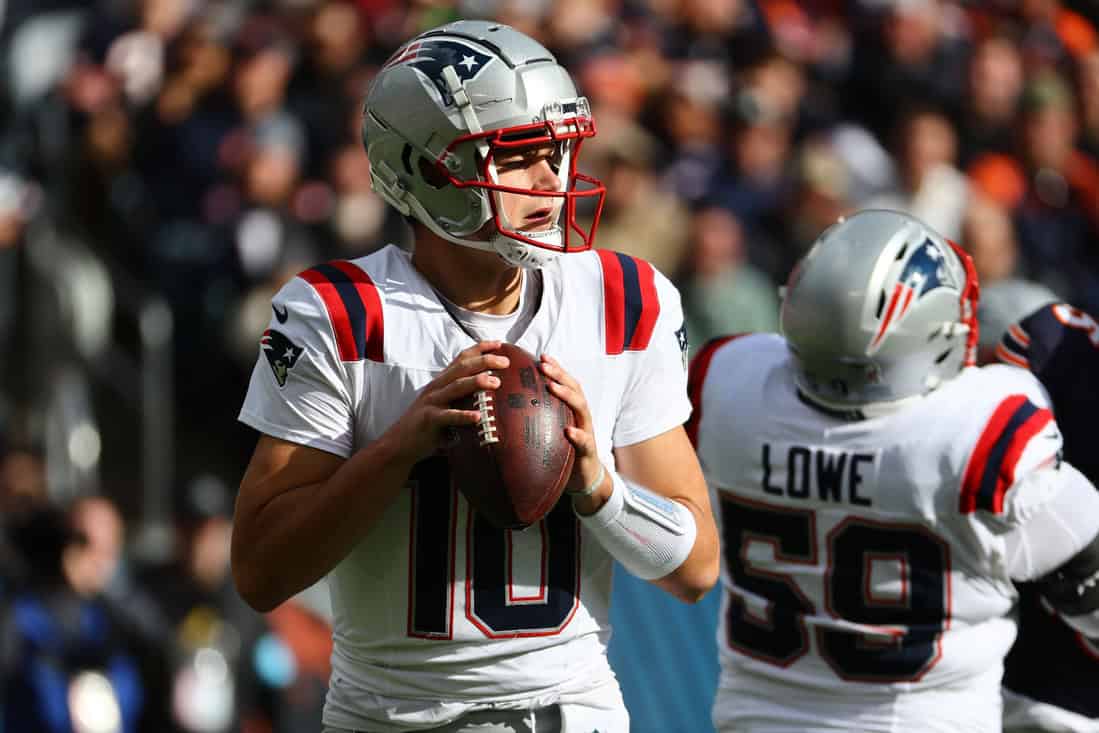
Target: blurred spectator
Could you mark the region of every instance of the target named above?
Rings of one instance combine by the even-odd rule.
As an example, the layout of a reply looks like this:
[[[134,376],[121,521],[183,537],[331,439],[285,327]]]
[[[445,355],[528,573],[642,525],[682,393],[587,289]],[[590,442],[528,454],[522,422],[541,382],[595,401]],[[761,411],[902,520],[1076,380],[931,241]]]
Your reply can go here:
[[[774,251],[775,263],[768,270],[781,282],[787,276],[796,260],[806,253],[817,236],[854,207],[851,198],[851,175],[845,163],[827,138],[816,138],[803,145],[795,162],[794,182],[792,196],[778,231],[781,243]]]
[[[1019,249],[1009,211],[994,200],[983,196],[974,196],[970,200],[966,210],[960,240],[963,247],[971,254],[981,287],[1017,276],[1019,264]]]
[[[804,88],[804,80],[798,68],[779,56],[771,56],[747,71],[744,83],[731,101],[730,171],[716,186],[712,196],[734,211],[750,232],[757,232],[763,227],[772,225],[789,194],[790,184],[788,161]]]
[[[1078,126],[1075,103],[1071,89],[1061,77],[1047,72],[1029,82],[1022,98],[1021,156],[1027,177],[1027,192],[1017,212],[1017,224],[1026,272],[1087,310],[1099,309],[1099,250],[1093,245],[1099,236],[1099,164],[1074,147]]]
[[[889,3],[881,20],[870,27],[856,39],[852,82],[846,102],[848,111],[863,121],[876,134],[885,139],[897,125],[896,114],[915,99],[934,104],[953,116],[959,108],[964,92],[968,41],[953,32],[948,23],[950,6],[941,0],[896,0]]]
[[[1095,51],[1079,59],[1078,75],[1080,98],[1081,147],[1092,155],[1094,159],[1099,160],[1099,51]]]
[[[931,106],[914,106],[902,115],[895,136],[895,154],[898,164],[900,190],[871,200],[867,205],[876,208],[888,208],[908,212],[926,222],[945,237],[955,239],[959,237],[968,194],[968,184],[966,178],[955,166],[957,154],[957,141],[954,129],[948,118]]]
[[[723,207],[710,206],[701,209],[692,216],[690,231],[690,248],[678,281],[682,293],[685,322],[692,349],[698,348],[714,337],[731,333],[776,331],[778,322],[778,302],[776,290],[768,276],[748,263],[743,228],[735,215]]]
[[[344,143],[347,135],[345,127],[346,108],[355,106],[366,85],[362,69],[370,41],[370,34],[363,15],[357,5],[347,0],[328,0],[317,4],[308,20],[305,55],[292,76],[288,92],[288,109],[303,123],[306,145],[303,154],[303,172],[311,176],[324,174],[323,166]]]
[[[767,48],[770,42],[769,30],[756,3],[749,0],[683,0],[672,5],[675,9],[674,21],[667,29],[664,52],[672,59],[703,59],[740,66]]]
[[[332,648],[330,616],[320,612],[308,596],[327,593],[327,587],[315,586],[267,614],[268,629],[251,645],[250,660],[242,674],[242,733],[296,733],[314,728],[321,716],[331,670],[330,660]]]
[[[723,143],[722,105],[729,92],[729,79],[722,66],[710,61],[693,61],[681,65],[675,74],[668,91],[669,103],[661,108],[662,118],[672,156],[664,170],[663,186],[691,204],[700,201],[709,194],[724,166]]]
[[[79,558],[88,540],[73,529],[66,513],[56,507],[40,506],[13,520],[11,527],[12,542],[29,569],[25,584],[9,596],[0,624],[0,672],[3,678],[3,718],[5,727],[15,731],[40,731],[44,733],[68,733],[91,721],[112,730],[128,733],[136,731],[144,694],[136,665],[117,638],[117,631],[104,607],[95,598],[82,595],[77,589],[80,574],[86,569]]]
[[[47,500],[46,470],[43,456],[40,450],[31,447],[5,446],[0,457],[0,515],[8,515],[27,506],[37,505]]]
[[[999,203],[982,195],[970,197],[964,221],[961,244],[972,256],[981,290],[978,312],[979,329],[978,360],[982,364],[993,361],[993,351],[1008,326],[1045,303],[1060,300],[1049,288],[1018,276],[1019,249],[1009,211]]]
[[[598,231],[597,247],[622,251],[648,260],[658,269],[669,276],[675,273],[681,263],[687,243],[688,216],[685,207],[674,194],[660,187],[651,166],[657,142],[650,135],[629,120],[610,117],[603,122],[606,136],[598,136],[585,145],[584,153],[599,166],[598,175],[608,188]]]
[[[165,700],[170,706],[171,730],[199,733],[225,733],[239,728],[241,711],[237,691],[248,664],[247,654],[253,641],[263,633],[264,621],[248,608],[236,593],[229,572],[229,551],[231,531],[229,495],[226,486],[217,478],[208,475],[199,477],[188,484],[182,495],[177,518],[177,551],[170,565],[143,568],[140,581],[157,600],[173,640],[168,657],[171,689]]]
[[[1023,171],[1014,158],[1006,154],[990,153],[980,156],[972,162],[967,171],[971,185],[976,193],[989,198],[1012,211],[1021,203],[1026,191],[1026,182]]]
[[[1025,32],[1023,44],[1030,64],[1036,67],[1047,66],[1064,66],[1071,58],[1084,56],[1097,49],[1097,36],[1095,28],[1079,14],[1063,6],[1060,0],[1020,0],[1019,11]]]
[[[981,40],[974,49],[969,65],[964,107],[960,118],[960,160],[964,166],[980,154],[989,153],[1011,153],[1014,148],[1014,126],[1017,108],[1024,81],[1022,57],[1017,46],[1008,34],[993,34]]]

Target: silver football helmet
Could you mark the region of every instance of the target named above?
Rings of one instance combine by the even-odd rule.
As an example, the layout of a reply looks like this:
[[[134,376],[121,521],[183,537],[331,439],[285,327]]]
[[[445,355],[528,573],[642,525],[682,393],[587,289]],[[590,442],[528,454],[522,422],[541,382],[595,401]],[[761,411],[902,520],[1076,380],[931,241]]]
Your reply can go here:
[[[894,211],[866,210],[841,220],[823,232],[790,275],[781,312],[781,329],[798,364],[797,385],[807,398],[828,408],[872,412],[930,392],[976,361],[978,284],[971,259],[965,252],[910,215]]]
[[[439,236],[457,244],[496,252],[513,265],[539,268],[560,253],[590,250],[606,190],[601,182],[576,171],[581,141],[596,134],[587,99],[579,96],[570,75],[543,46],[507,25],[482,21],[459,21],[425,32],[404,45],[384,65],[372,83],[364,105],[363,135],[375,191],[404,215],[414,217]],[[554,191],[506,187],[499,183],[495,157],[535,144],[554,145],[553,163],[562,184]],[[549,207],[561,206],[555,226],[544,231],[523,231],[507,219],[499,198],[503,192],[543,198]],[[595,216],[587,232],[576,223],[577,199],[593,197]],[[478,232],[489,222],[495,223],[486,240]]]

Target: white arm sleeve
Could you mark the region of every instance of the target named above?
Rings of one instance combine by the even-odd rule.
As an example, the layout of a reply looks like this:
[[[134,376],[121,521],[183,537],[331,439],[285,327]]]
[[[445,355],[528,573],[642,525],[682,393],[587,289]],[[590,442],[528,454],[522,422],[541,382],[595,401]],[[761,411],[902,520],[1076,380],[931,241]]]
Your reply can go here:
[[[577,515],[581,522],[610,554],[632,574],[644,580],[653,580],[666,576],[678,568],[686,559],[693,547],[697,532],[694,516],[686,506],[629,481],[611,470],[613,490],[607,502],[596,512],[588,516]]]
[[[1099,534],[1099,491],[1079,470],[1064,462],[1059,468],[1051,467],[1031,472],[1012,489],[1025,491],[1028,484],[1044,484],[1037,488],[1053,494],[1045,504],[1005,537],[1008,574],[1014,580],[1023,581],[1034,580],[1058,568],[1077,554]]]

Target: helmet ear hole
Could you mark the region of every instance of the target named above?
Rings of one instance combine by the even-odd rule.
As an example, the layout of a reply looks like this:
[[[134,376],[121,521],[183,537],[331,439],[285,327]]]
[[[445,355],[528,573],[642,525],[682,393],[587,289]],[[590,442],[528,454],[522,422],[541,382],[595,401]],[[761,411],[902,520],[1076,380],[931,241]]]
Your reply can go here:
[[[451,184],[446,176],[439,171],[437,167],[425,158],[421,156],[417,160],[417,165],[421,178],[431,187],[437,189],[441,189]]]

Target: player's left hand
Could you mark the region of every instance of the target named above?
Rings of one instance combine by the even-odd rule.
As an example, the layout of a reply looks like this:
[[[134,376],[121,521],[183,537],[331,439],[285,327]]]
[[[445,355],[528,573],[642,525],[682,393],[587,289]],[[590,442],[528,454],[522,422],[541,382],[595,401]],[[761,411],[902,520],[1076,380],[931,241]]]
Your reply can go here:
[[[566,436],[575,448],[576,457],[571,478],[566,486],[566,491],[575,491],[584,489],[598,479],[602,465],[599,458],[592,419],[586,398],[579,383],[563,369],[558,361],[550,356],[542,353],[540,364],[542,371],[550,381],[549,386],[554,395],[563,401],[572,409],[575,419],[575,427],[566,427]]]

